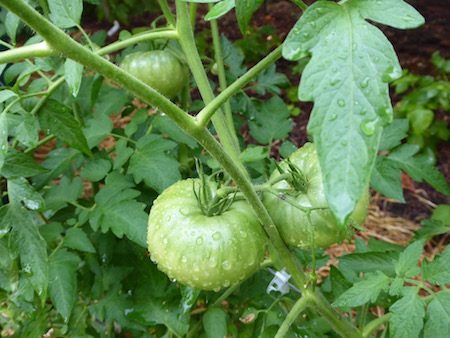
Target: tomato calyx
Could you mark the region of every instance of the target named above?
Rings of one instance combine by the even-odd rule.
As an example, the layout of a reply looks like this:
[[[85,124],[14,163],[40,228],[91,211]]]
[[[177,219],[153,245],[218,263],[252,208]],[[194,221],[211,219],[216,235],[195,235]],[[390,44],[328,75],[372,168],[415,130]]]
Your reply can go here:
[[[197,170],[199,174],[200,184],[193,184],[193,191],[198,203],[200,209],[204,215],[209,217],[218,216],[228,210],[235,200],[237,191],[232,194],[222,192],[228,189],[220,189],[220,183],[215,182],[214,178],[204,174],[201,166],[197,161]]]
[[[298,194],[306,194],[308,190],[309,186],[309,182],[307,177],[298,166],[293,163],[290,159],[286,159],[287,169],[281,167],[279,164],[276,164],[278,170],[281,175],[285,177],[285,181],[293,188],[291,192]]]

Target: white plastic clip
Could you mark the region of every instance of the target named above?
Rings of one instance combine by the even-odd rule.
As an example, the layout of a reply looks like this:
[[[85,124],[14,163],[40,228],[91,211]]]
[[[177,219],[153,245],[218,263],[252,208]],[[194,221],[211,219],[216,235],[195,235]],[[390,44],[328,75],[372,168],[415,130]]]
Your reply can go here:
[[[277,291],[284,295],[288,293],[290,288],[289,281],[291,277],[291,275],[287,273],[285,269],[282,270],[277,272],[269,271],[273,273],[275,277],[272,279],[267,288],[266,291],[269,295],[272,291]]]
[[[107,35],[108,37],[112,37],[113,36],[119,31],[120,27],[120,23],[116,20],[115,20],[112,27],[108,30]]]

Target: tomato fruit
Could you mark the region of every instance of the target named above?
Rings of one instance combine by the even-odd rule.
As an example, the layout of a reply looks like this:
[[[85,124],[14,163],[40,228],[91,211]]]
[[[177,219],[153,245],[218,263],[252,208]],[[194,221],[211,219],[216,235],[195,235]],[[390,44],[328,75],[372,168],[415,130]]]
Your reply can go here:
[[[252,209],[246,201],[234,201],[229,208],[220,215],[212,216],[206,216],[202,211],[194,193],[194,188],[200,185],[200,179],[186,179],[178,182],[166,189],[155,201],[150,212],[148,224],[148,247],[152,260],[158,264],[158,268],[164,272],[171,278],[189,286],[205,290],[217,290],[243,280],[257,271],[264,256],[266,237]]]
[[[369,193],[365,193],[357,204],[355,209],[345,227],[339,226],[330,209],[315,210],[310,212],[310,223],[306,211],[297,208],[283,199],[283,194],[298,206],[305,208],[329,208],[325,196],[321,172],[315,146],[311,143],[307,143],[291,155],[289,159],[300,171],[304,179],[304,191],[297,191],[285,180],[277,183],[272,187],[286,192],[278,196],[271,193],[265,192],[263,198],[264,203],[285,242],[291,246],[303,248],[310,248],[314,237],[315,247],[326,248],[347,238],[351,233],[350,224],[359,225],[363,223],[366,217],[369,200]],[[277,168],[270,178],[274,179],[281,174]],[[280,167],[285,171],[288,167],[288,162],[281,162]]]
[[[188,72],[186,67],[180,62],[178,58],[168,51],[162,50],[155,50],[153,51],[132,53],[126,56],[121,64],[121,68],[139,79],[170,99],[174,98],[183,88],[187,84],[188,78]]]

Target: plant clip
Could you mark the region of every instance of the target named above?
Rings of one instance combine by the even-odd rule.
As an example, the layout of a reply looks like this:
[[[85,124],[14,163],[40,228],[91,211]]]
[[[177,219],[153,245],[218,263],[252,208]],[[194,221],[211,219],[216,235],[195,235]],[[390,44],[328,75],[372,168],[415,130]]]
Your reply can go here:
[[[273,291],[275,291],[279,292],[283,295],[289,293],[290,289],[294,290],[296,292],[300,295],[301,295],[301,291],[289,282],[291,275],[287,273],[287,272],[284,268],[280,271],[275,271],[269,268],[268,269],[268,270],[274,277],[269,284],[266,290],[267,294],[269,294]]]

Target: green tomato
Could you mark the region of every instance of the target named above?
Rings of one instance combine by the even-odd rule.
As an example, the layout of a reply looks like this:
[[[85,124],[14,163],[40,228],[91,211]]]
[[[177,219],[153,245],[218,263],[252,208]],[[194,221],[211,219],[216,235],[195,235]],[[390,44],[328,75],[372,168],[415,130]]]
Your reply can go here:
[[[150,213],[148,224],[148,247],[152,260],[158,264],[158,268],[167,274],[170,278],[193,287],[205,290],[218,290],[245,279],[258,270],[261,262],[264,257],[266,237],[252,209],[246,201],[235,201],[223,214],[208,217],[202,213],[194,192],[194,187],[198,188],[200,181],[196,179],[181,180],[168,188],[156,199]]]
[[[310,211],[310,223],[306,212],[297,208],[279,196],[266,192],[263,197],[263,201],[268,210],[282,237],[288,245],[303,248],[310,248],[313,239],[316,247],[325,248],[346,238],[351,234],[350,224],[359,225],[363,223],[366,217],[369,200],[369,193],[365,193],[358,203],[346,226],[340,226],[329,209]],[[290,156],[289,160],[299,168],[306,181],[305,192],[294,191],[288,182],[281,181],[272,186],[277,189],[291,191],[294,193],[286,193],[287,197],[298,206],[306,208],[328,208],[328,204],[325,196],[322,176],[316,151],[313,144],[308,143]],[[276,169],[270,179],[274,179],[281,174]],[[284,169],[288,168],[287,162],[283,162],[279,165]]]
[[[162,50],[154,50],[156,51],[141,52],[137,52],[126,56],[120,67],[130,74],[136,77],[170,99],[174,98],[183,88],[187,84],[188,78],[188,72],[185,66],[170,52]]]

